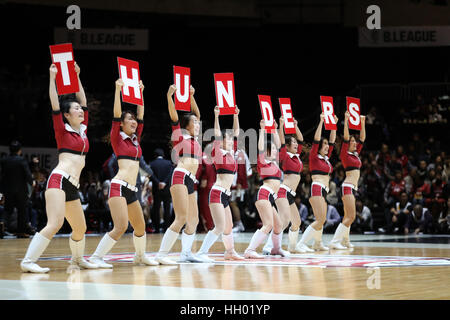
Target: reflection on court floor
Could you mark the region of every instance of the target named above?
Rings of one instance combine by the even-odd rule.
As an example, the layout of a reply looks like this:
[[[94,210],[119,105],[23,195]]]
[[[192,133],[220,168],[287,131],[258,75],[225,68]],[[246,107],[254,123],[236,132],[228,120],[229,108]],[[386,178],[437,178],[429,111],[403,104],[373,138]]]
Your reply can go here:
[[[413,236],[373,235],[352,235],[352,243],[356,246],[352,250],[321,252],[306,254],[293,254],[288,259],[277,256],[265,256],[261,259],[238,261],[225,261],[223,257],[223,244],[219,241],[212,247],[210,257],[214,259],[215,263],[182,263],[172,266],[137,266],[133,264],[134,249],[131,234],[125,234],[105,259],[113,264],[113,270],[80,270],[69,265],[70,253],[68,236],[62,234],[55,237],[39,261],[40,265],[51,269],[48,274],[21,273],[19,266],[30,239],[4,239],[0,241],[0,299],[88,300],[281,300],[338,299],[401,299],[450,299],[450,249],[449,236],[418,235]],[[147,235],[147,253],[151,258],[158,250],[162,234]],[[235,234],[235,249],[242,254],[252,237],[252,233]],[[92,253],[103,235],[88,235],[86,239],[86,253]],[[178,239],[169,258],[178,261],[181,243]],[[193,253],[198,250],[205,235],[199,233],[193,246]],[[325,234],[323,243],[328,243],[333,235]]]

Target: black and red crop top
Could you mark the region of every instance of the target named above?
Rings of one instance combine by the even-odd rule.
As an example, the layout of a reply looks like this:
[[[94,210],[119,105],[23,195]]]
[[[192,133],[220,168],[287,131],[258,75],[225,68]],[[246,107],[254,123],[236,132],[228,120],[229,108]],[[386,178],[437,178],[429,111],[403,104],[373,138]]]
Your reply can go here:
[[[281,170],[275,161],[271,161],[267,160],[265,156],[265,152],[260,152],[258,156],[257,163],[257,170],[262,180],[270,179],[274,179],[281,180],[282,173]]]
[[[300,158],[300,156],[303,146],[303,142],[299,142],[298,144],[298,148],[297,153],[293,154],[293,153],[288,152],[285,144],[282,145],[279,151],[279,156],[281,167],[284,173],[287,174],[300,174],[303,169],[303,164]]]
[[[359,170],[361,168],[362,164],[361,159],[360,161],[359,155],[363,147],[363,143],[359,140],[358,139],[356,150],[356,152],[349,152],[348,149],[349,145],[349,141],[343,141],[341,148],[340,157],[341,160],[345,171],[355,170]]]
[[[329,143],[328,155],[324,157],[318,153],[319,141],[313,141],[312,147],[310,151],[309,160],[309,167],[312,175],[330,175],[333,171],[333,167],[329,161],[329,157],[330,157],[334,148],[334,144]]]
[[[222,142],[222,137],[216,137],[213,143],[213,147],[211,152],[211,156],[216,170],[217,174],[235,174],[237,170],[237,164],[234,156],[237,150],[237,137],[234,137],[234,143],[232,151],[225,150],[221,148]]]
[[[171,139],[173,147],[175,150],[178,157],[189,157],[198,159],[200,163],[202,157],[202,151],[201,147],[196,138],[190,135],[186,134],[182,134],[181,127],[180,129],[179,120],[175,123],[172,122],[172,135]]]
[[[118,159],[128,159],[132,160],[139,161],[142,155],[142,151],[140,146],[140,142],[141,136],[143,129],[143,120],[137,120],[138,124],[136,134],[134,134],[130,137],[122,131],[120,129],[120,125],[121,121],[120,118],[113,118],[111,131],[110,135],[112,148]]]
[[[56,141],[57,145],[58,153],[62,153],[66,152],[81,155],[85,155],[89,150],[89,142],[86,134],[88,122],[88,111],[87,107],[82,107],[84,114],[84,119],[80,126],[80,132],[75,131],[68,123],[64,123],[62,116],[61,110],[52,112],[52,117]]]

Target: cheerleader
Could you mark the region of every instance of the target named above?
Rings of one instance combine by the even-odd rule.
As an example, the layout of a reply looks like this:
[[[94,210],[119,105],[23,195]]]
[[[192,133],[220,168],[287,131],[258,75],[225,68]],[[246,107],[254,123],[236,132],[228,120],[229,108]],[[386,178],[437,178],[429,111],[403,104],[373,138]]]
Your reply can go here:
[[[177,159],[177,165],[172,174],[170,191],[175,215],[174,221],[164,234],[156,260],[161,264],[177,264],[171,259],[167,258],[169,252],[177,239],[181,229],[185,226],[181,237],[182,251],[180,257],[180,262],[206,262],[192,254],[191,250],[193,242],[195,239],[195,232],[199,221],[197,199],[194,188],[194,184],[197,183],[196,175],[198,170],[199,164],[202,158],[202,149],[197,140],[200,128],[200,113],[194,97],[195,91],[193,87],[190,88],[190,100],[193,113],[185,113],[179,118],[172,97],[177,89],[175,85],[171,85],[167,93],[168,107],[169,114],[172,122],[172,143]]]
[[[216,106],[214,110],[215,117],[214,128],[215,138],[211,155],[216,171],[216,181],[212,187],[209,196],[209,205],[212,217],[215,225],[214,229],[208,232],[197,255],[209,263],[215,261],[207,256],[208,251],[221,234],[225,249],[224,260],[243,260],[244,258],[238,255],[234,249],[233,233],[232,231],[233,225],[232,214],[229,206],[231,191],[230,189],[234,179],[237,169],[237,164],[235,158],[235,154],[237,147],[239,132],[239,109],[236,107],[233,119],[233,136],[228,133],[223,134],[220,129],[219,120],[220,109]]]
[[[295,203],[296,190],[301,178],[300,175],[303,169],[303,164],[300,158],[303,146],[303,136],[299,128],[296,120],[294,119],[296,134],[284,136],[284,117],[280,117],[280,123],[279,134],[281,145],[279,152],[279,160],[284,174],[283,181],[280,187],[275,201],[278,213],[279,213],[283,229],[279,236],[281,244],[283,232],[288,226],[290,222],[288,251],[294,252],[298,240],[299,228],[301,224],[301,220],[298,209]],[[279,254],[283,256],[290,255],[280,248],[275,248],[271,242],[271,238],[269,238],[266,245],[263,250],[263,254],[270,254],[274,255]]]
[[[349,134],[348,121],[350,115],[348,111],[345,113],[344,128],[344,140],[341,147],[340,158],[346,173],[346,177],[341,187],[341,191],[344,208],[344,216],[342,221],[337,228],[333,238],[329,245],[330,248],[340,250],[354,248],[349,239],[350,228],[356,216],[356,209],[354,191],[357,191],[358,182],[360,175],[361,161],[359,157],[366,137],[365,126],[365,116],[360,116],[361,124],[360,139],[358,140],[352,135]]]
[[[128,222],[130,222],[134,230],[133,235],[133,241],[136,252],[134,258],[134,264],[159,265],[156,261],[150,259],[145,255],[146,243],[145,221],[140,203],[137,197],[137,190],[136,183],[138,175],[140,159],[142,155],[140,143],[143,127],[144,105],[137,105],[137,116],[130,111],[122,111],[120,96],[121,89],[124,85],[122,79],[117,79],[115,89],[115,95],[112,127],[110,133],[111,143],[114,153],[117,157],[118,165],[118,173],[112,178],[109,191],[108,202],[114,226],[110,232],[105,234],[89,261],[97,264],[101,268],[110,268],[114,267],[103,260],[104,256],[109,252],[128,228]],[[143,94],[144,86],[140,80],[140,89]]]
[[[264,120],[261,120],[260,125],[261,128],[258,143],[258,148],[259,152],[257,162],[257,167],[258,173],[263,181],[263,185],[259,188],[255,205],[262,221],[263,226],[255,232],[248,247],[245,251],[244,258],[259,259],[265,257],[255,252],[259,245],[265,241],[268,235],[273,229],[272,242],[274,248],[281,248],[281,237],[282,225],[275,206],[275,197],[279,189],[281,181],[281,171],[277,163],[277,151],[280,146],[280,140],[276,129],[273,135],[274,142],[269,142],[269,147],[266,149],[264,145],[265,127]]]
[[[316,220],[310,224],[303,234],[301,240],[297,243],[295,251],[301,253],[319,251],[326,251],[330,249],[322,244],[322,238],[323,226],[326,220],[327,209],[326,196],[329,190],[329,181],[333,168],[329,160],[333,150],[336,137],[336,130],[331,130],[329,141],[321,136],[324,119],[323,112],[320,116],[320,121],[315,133],[313,142],[309,157],[309,168],[311,172],[312,181],[311,188],[311,195],[309,199]],[[306,245],[312,239],[314,239],[313,251]],[[337,118],[335,115],[335,123],[337,123]]]
[[[52,64],[49,69],[50,73],[49,93],[52,110],[52,116],[55,135],[58,151],[58,163],[49,176],[45,193],[47,219],[47,224],[40,232],[35,234],[20,265],[23,272],[42,273],[48,272],[50,268],[43,268],[35,263],[45,250],[53,236],[62,228],[65,217],[73,230],[69,238],[69,244],[72,254],[70,264],[84,269],[99,268],[96,264],[87,262],[84,258],[86,223],[79,195],[79,179],[81,172],[85,165],[86,154],[89,150],[89,142],[86,134],[88,122],[88,113],[86,97],[79,77],[80,69],[75,61],[75,69],[80,89],[75,95],[76,100],[70,99],[59,101],[55,82],[57,71],[56,65]]]

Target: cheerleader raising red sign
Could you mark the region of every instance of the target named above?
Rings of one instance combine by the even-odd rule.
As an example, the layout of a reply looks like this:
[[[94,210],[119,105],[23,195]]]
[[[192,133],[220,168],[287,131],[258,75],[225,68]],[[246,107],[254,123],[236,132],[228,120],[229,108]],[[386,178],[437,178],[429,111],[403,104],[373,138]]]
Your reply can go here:
[[[66,44],[52,45],[50,46],[50,50],[52,61],[56,66],[58,72],[56,76],[56,82],[58,94],[59,95],[74,93],[79,91],[79,84],[76,73],[74,65],[75,64],[72,46],[71,42]]]
[[[118,57],[117,60],[118,60],[119,74],[124,84],[122,88],[122,101],[125,102],[138,105],[143,105],[143,96],[139,86],[140,81],[139,64],[138,62]]]

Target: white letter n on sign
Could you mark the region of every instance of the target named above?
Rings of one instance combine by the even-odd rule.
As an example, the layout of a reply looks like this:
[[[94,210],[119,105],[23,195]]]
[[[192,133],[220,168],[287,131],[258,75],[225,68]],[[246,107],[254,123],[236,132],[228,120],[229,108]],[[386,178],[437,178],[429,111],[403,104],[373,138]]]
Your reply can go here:
[[[134,92],[134,96],[138,99],[142,98],[140,93],[139,82],[138,71],[136,68],[132,68],[132,77],[131,79],[127,77],[127,70],[126,66],[122,65],[120,66],[121,70],[122,80],[124,84],[123,88],[123,92],[126,96],[130,96],[129,89],[129,87],[132,87]]]
[[[227,89],[225,89],[223,82],[219,81],[217,81],[217,92],[219,99],[218,98],[219,107],[224,107],[223,99],[225,99],[229,107],[234,107],[235,103],[234,104],[233,89],[233,85],[231,80],[230,80],[228,81],[227,82]]]

